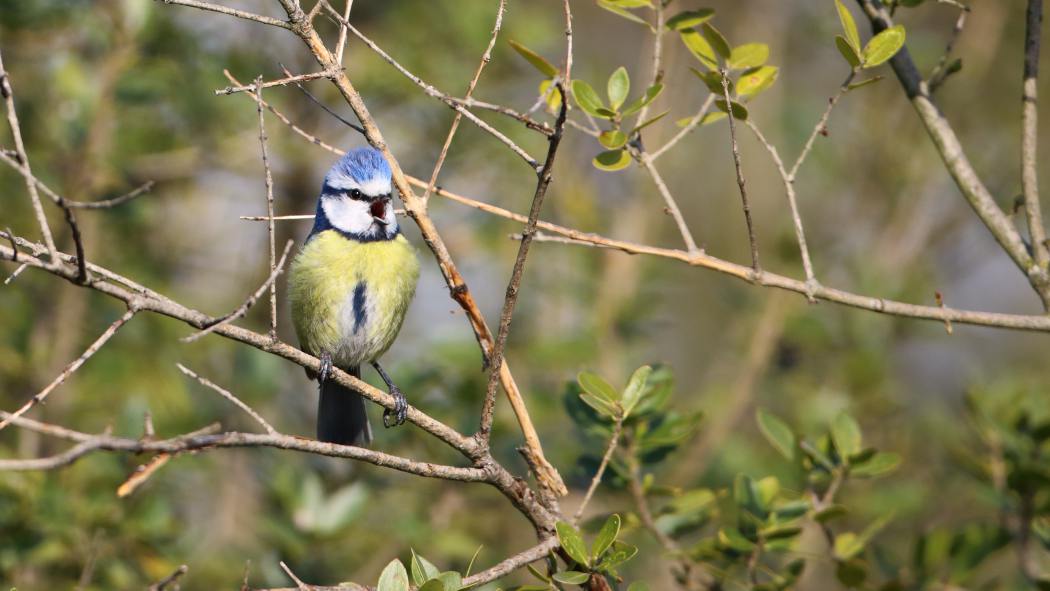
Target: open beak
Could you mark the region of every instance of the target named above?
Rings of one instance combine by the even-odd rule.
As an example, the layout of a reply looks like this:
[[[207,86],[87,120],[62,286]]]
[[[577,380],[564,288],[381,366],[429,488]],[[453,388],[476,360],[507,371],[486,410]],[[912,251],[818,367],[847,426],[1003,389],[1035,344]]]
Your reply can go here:
[[[380,199],[371,203],[370,208],[370,212],[375,222],[381,225],[386,226],[388,223],[385,218],[386,218],[388,203],[386,200]]]

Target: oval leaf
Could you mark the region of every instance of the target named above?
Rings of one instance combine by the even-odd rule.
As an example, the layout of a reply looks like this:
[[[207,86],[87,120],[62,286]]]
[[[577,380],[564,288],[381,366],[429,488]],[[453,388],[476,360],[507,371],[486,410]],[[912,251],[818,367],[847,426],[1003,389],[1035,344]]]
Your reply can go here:
[[[544,58],[538,54],[532,51],[516,41],[508,41],[512,48],[535,68],[549,78],[555,78],[558,74],[558,69]]]
[[[613,111],[617,110],[625,101],[629,92],[630,86],[629,76],[625,68],[622,66],[615,70],[608,80],[607,85],[607,92],[610,106]]]
[[[543,80],[539,86],[539,95],[542,97],[546,97],[545,100],[548,108],[548,112],[552,113],[556,113],[560,110],[562,98],[560,89],[557,87],[551,88],[553,80]]]
[[[737,87],[736,91],[738,96],[750,98],[769,88],[776,80],[779,72],[778,68],[771,66],[760,66],[762,67],[752,68],[742,73],[737,83]]]
[[[592,545],[591,556],[593,560],[597,561],[616,539],[620,531],[621,521],[618,514],[612,514],[606,521],[597,536]]]
[[[632,135],[640,131],[646,127],[656,122],[661,119],[669,113],[669,109],[660,113],[641,123],[631,130]]]
[[[652,372],[652,368],[646,365],[639,368],[634,372],[629,380],[622,397],[625,413],[629,413],[636,405],[640,401],[642,396],[645,391],[648,378]]]
[[[585,393],[580,395],[581,400],[601,415],[611,418],[615,418],[619,413],[616,403],[611,403],[590,394]]]
[[[717,56],[714,49],[705,37],[695,30],[691,29],[680,31],[680,38],[687,48],[702,64],[710,69],[717,69],[718,65]]]
[[[377,586],[377,591],[408,591],[409,587],[408,573],[400,560],[394,559],[385,567],[380,576]]]
[[[577,381],[583,390],[590,394],[603,399],[609,402],[617,402],[620,398],[620,393],[611,385],[598,375],[588,372],[580,372],[577,377]]]
[[[778,451],[790,461],[793,461],[795,456],[796,440],[795,435],[787,424],[776,416],[760,408],[756,414],[757,421],[761,432],[771,444]]]
[[[623,147],[627,140],[627,135],[619,130],[608,130],[599,134],[599,142],[605,147],[611,149],[617,149]]]
[[[840,35],[835,37],[836,46],[840,53],[850,66],[851,68],[855,68],[859,66],[861,62],[860,57],[858,53],[845,38]]]
[[[616,171],[621,170],[629,166],[631,160],[625,149],[605,151],[599,154],[592,160],[592,164],[598,169],[608,171]]]
[[[599,96],[590,84],[580,79],[573,79],[571,86],[573,95],[578,105],[586,112],[594,116],[599,116],[599,109],[603,109],[603,105]]]
[[[906,36],[903,25],[897,25],[881,32],[870,40],[862,52],[863,68],[873,68],[891,59],[904,45]]]
[[[609,0],[598,0],[597,2],[598,6],[621,17],[630,21],[645,25],[650,26],[648,22],[624,8],[617,2]]]
[[[587,573],[576,571],[565,571],[552,574],[555,580],[564,584],[575,585],[581,585],[589,581],[590,575]]]
[[[832,439],[840,457],[845,458],[860,452],[862,448],[862,437],[860,428],[856,421],[849,415],[845,413],[841,413],[834,420],[832,424],[831,433]]]
[[[770,51],[768,45],[761,43],[748,43],[732,49],[727,64],[732,69],[743,69],[754,68],[765,64],[769,56]]]
[[[855,51],[856,53],[860,52],[861,45],[858,30],[855,22],[851,14],[841,0],[835,0],[836,6],[841,24],[845,35],[845,38]]]
[[[881,476],[895,471],[902,461],[900,454],[889,452],[880,452],[875,454],[868,460],[858,465],[852,465],[850,471],[851,476],[872,478]]]
[[[665,26],[671,30],[681,30],[691,28],[699,25],[711,19],[715,13],[713,9],[700,9],[696,10],[689,10],[681,12],[667,20]]]
[[[739,120],[746,120],[748,117],[748,109],[736,101],[732,101],[731,105],[733,117]],[[725,113],[729,113],[729,110],[724,99],[719,99],[715,101],[715,103],[718,109]]]
[[[724,59],[729,59],[731,52],[730,45],[722,34],[714,26],[709,23],[704,23],[701,27],[701,32],[717,53]]]
[[[590,566],[590,561],[582,538],[579,532],[569,524],[563,521],[556,522],[556,531],[561,546],[570,557],[578,563],[585,566]]]
[[[663,85],[658,83],[647,88],[643,96],[633,102],[624,109],[622,113],[625,116],[630,115],[640,110],[657,98],[664,88]]]
[[[443,581],[439,579],[431,579],[422,585],[418,587],[418,591],[446,591],[445,585]]]

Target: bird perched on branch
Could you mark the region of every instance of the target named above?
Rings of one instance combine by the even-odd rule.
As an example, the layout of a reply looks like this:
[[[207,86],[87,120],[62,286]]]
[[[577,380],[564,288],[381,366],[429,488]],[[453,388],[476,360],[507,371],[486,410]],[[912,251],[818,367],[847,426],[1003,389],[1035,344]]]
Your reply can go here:
[[[400,232],[392,205],[391,167],[379,151],[369,147],[349,151],[327,172],[317,205],[314,227],[290,268],[289,284],[292,318],[302,349],[321,359],[320,373],[306,372],[319,381],[320,394],[317,423],[317,439],[328,442],[355,445],[366,445],[373,438],[362,397],[328,379],[333,365],[359,378],[361,365],[369,362],[383,379],[395,401],[395,408],[384,410],[383,421],[386,427],[402,424],[407,416],[407,400],[377,361],[388,350],[398,334],[418,280],[419,264],[415,250]]]

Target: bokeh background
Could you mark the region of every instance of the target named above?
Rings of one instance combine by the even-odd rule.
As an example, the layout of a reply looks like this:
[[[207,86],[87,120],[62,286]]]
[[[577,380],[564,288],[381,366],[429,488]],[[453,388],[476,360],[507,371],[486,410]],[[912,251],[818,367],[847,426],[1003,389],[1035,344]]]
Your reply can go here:
[[[965,417],[963,397],[1046,405],[1046,335],[957,326],[898,319],[806,300],[668,261],[569,245],[534,245],[507,353],[548,452],[574,492],[562,505],[574,509],[591,475],[583,461],[603,446],[575,428],[565,409],[566,384],[586,368],[619,385],[643,363],[664,363],[677,378],[672,407],[706,414],[698,432],[657,469],[659,481],[676,486],[727,486],[737,472],[760,474],[783,470],[753,424],[756,406],[774,410],[801,431],[819,431],[842,409],[855,414],[872,442],[906,458],[894,476],[843,491],[859,525],[893,512],[878,542],[888,556],[907,557],[919,533],[996,521],[998,508],[988,485],[970,469],[979,441]],[[317,69],[294,35],[237,19],[143,0],[0,2],[0,47],[9,70],[34,171],[69,199],[114,197],[149,179],[157,183],[151,194],[122,207],[79,215],[89,259],[216,316],[234,308],[267,276],[266,225],[238,218],[266,213],[255,106],[247,95],[215,96],[226,68],[243,81]],[[0,586],[25,590],[73,588],[92,564],[84,589],[139,589],[186,563],[185,589],[237,588],[247,565],[252,585],[287,585],[279,559],[309,582],[374,581],[384,564],[414,547],[443,568],[463,568],[480,546],[478,566],[488,566],[535,541],[530,527],[495,490],[274,450],[248,449],[179,456],[128,499],[117,499],[115,489],[144,458],[97,454],[55,473],[0,473]],[[952,307],[1038,314],[1039,301],[961,198],[887,66],[883,81],[846,95],[798,178],[799,201],[818,275],[825,285],[928,305],[939,290]],[[316,390],[298,367],[215,336],[181,345],[188,327],[155,315],[140,315],[31,416],[85,430],[138,434],[148,409],[161,435],[187,432],[219,419],[226,428],[253,429],[245,415],[175,369],[178,361],[233,391],[284,432],[312,436]],[[847,70],[831,41],[840,28],[831,2],[707,1],[730,42],[768,42],[781,77],[751,105],[751,114],[788,161],[793,159]],[[978,0],[956,50],[964,65],[937,96],[992,192],[1008,210],[1021,187],[1018,160],[1023,3]],[[29,270],[0,292],[0,405],[12,410],[44,385],[123,311],[116,302]],[[469,327],[424,249],[424,270],[416,300],[386,365],[414,405],[465,432],[475,429],[485,378]],[[496,2],[479,0],[357,1],[352,21],[412,71],[449,93],[461,95],[492,30]],[[550,221],[619,238],[674,247],[681,241],[658,195],[639,168],[601,173],[589,161],[600,149],[591,137],[569,134],[542,217]],[[715,256],[746,262],[748,249],[724,121],[701,128],[658,162],[698,241]],[[344,63],[407,172],[427,179],[453,115],[351,37]],[[495,322],[517,244],[508,238],[520,226],[434,197],[431,212],[489,320]],[[513,38],[558,63],[563,43],[560,2],[513,2],[476,97],[525,109],[535,102],[540,76],[506,44]],[[524,213],[533,192],[534,175],[497,141],[464,122],[441,175],[440,186]],[[647,31],[583,0],[575,0],[576,75],[598,86],[621,64],[640,86],[651,58]],[[802,273],[783,190],[766,152],[741,128],[741,147],[764,266],[795,277]],[[308,213],[333,155],[308,143],[266,114],[279,214]],[[672,114],[646,132],[646,142],[657,145],[677,131],[673,121],[695,112],[707,91],[687,70],[695,60],[669,37],[665,91],[655,106]],[[941,54],[957,12],[949,6],[931,2],[902,14],[912,55],[927,73]],[[364,140],[289,86],[263,95],[302,127],[344,149]],[[408,426],[379,432],[375,447],[412,458],[458,461],[447,449]],[[34,238],[34,224],[20,177],[0,170],[0,226]],[[644,532],[629,535],[644,550],[624,571],[661,589],[672,585],[657,547]],[[27,457],[57,453],[64,445],[9,427],[0,434],[0,456]],[[501,397],[493,437],[500,458],[523,474],[516,423]],[[982,563],[974,583],[1021,589],[1014,557],[1005,550]],[[544,139],[499,116],[481,115],[537,155]],[[612,486],[601,489],[592,512],[626,507],[626,494]],[[353,117],[329,84],[313,81],[308,89],[344,116]],[[305,237],[311,222],[281,222],[277,242]],[[277,16],[276,2],[246,0],[227,4]],[[263,329],[266,306],[259,304],[243,322]],[[280,306],[280,335],[294,342],[285,305]],[[62,246],[72,248],[60,216],[50,209]],[[423,250],[410,222],[405,233]]]

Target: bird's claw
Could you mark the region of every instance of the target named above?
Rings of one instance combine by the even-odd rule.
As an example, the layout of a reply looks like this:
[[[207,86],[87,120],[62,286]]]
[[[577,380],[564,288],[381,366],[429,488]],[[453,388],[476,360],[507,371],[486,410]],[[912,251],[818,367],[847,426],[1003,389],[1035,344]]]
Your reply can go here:
[[[394,399],[394,408],[384,410],[383,417],[383,423],[385,428],[401,425],[406,421],[408,406],[407,400],[403,393],[395,386],[390,389],[390,394]]]
[[[318,379],[319,383],[324,384],[330,376],[333,365],[331,355],[327,352],[323,352],[320,357],[320,361],[321,361],[319,370]]]

